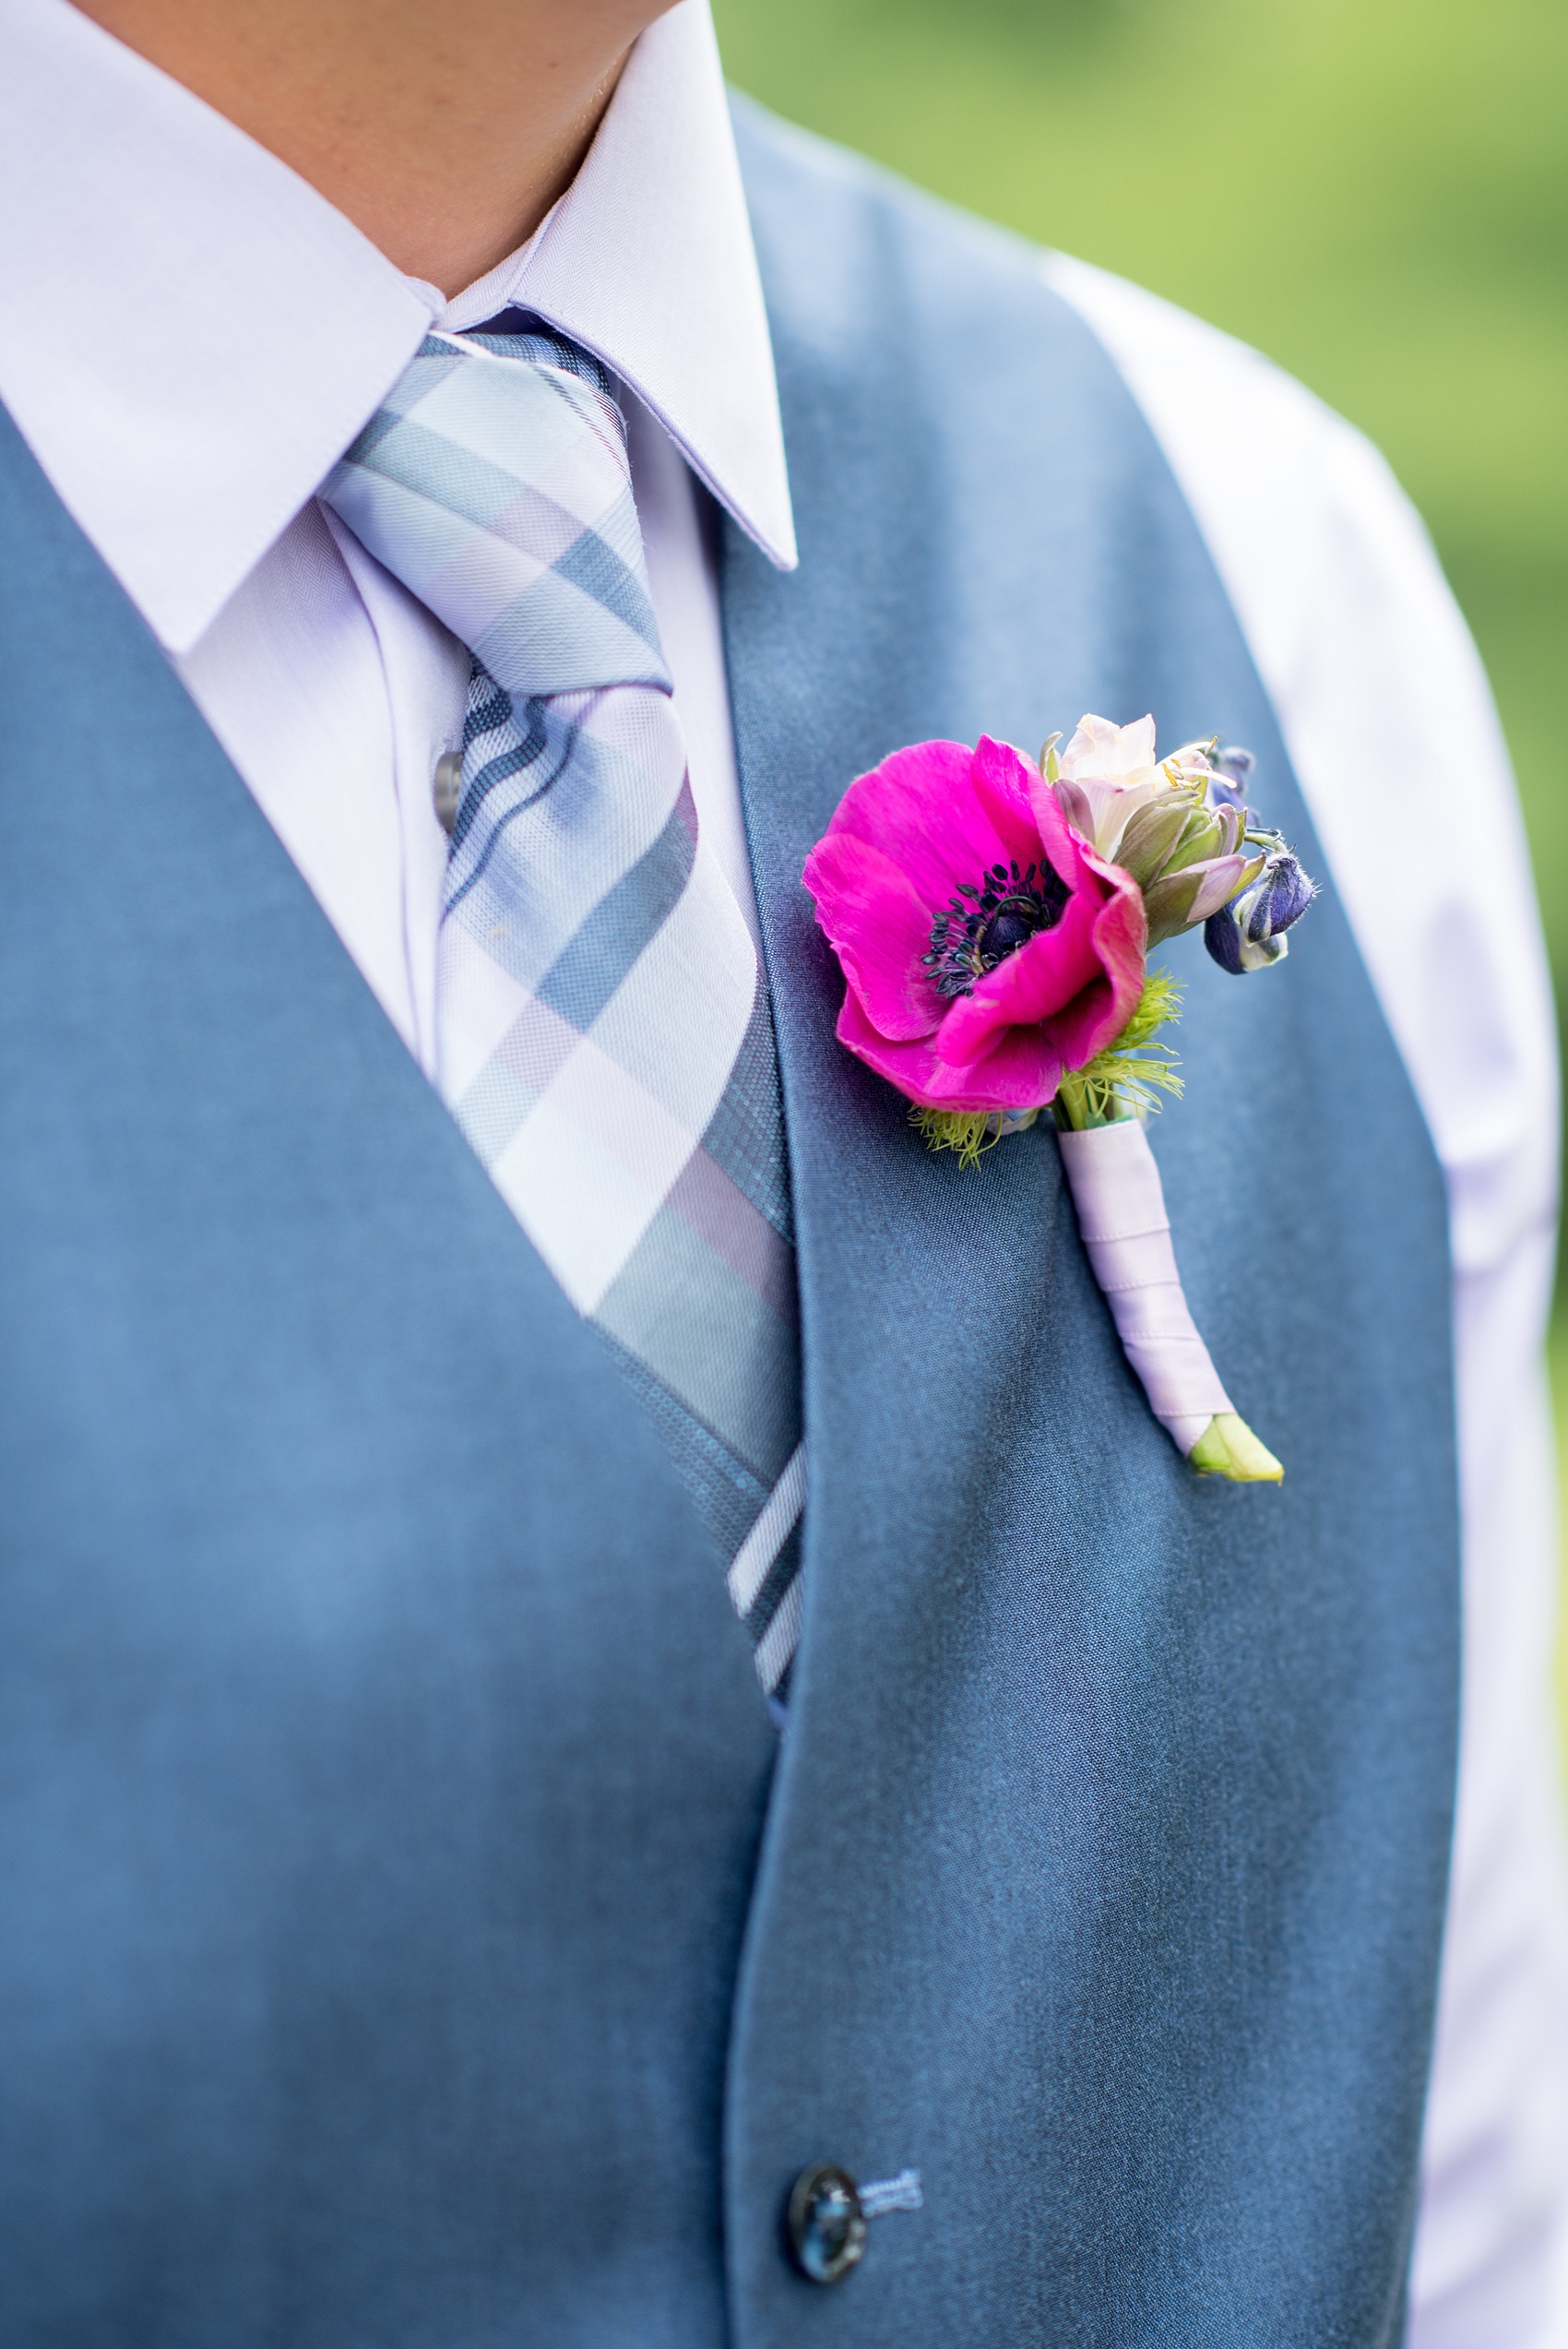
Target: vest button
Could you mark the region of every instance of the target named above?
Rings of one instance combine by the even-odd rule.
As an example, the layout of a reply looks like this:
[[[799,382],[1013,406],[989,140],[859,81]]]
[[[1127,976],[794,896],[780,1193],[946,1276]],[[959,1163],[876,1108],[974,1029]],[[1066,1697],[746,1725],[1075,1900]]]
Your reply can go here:
[[[435,812],[444,830],[450,836],[454,829],[462,790],[463,753],[459,750],[448,750],[437,760],[433,778],[433,795]]]
[[[786,2231],[791,2259],[801,2273],[813,2282],[826,2285],[837,2282],[860,2261],[866,2247],[867,2224],[856,2182],[845,2170],[831,2164],[815,2164],[803,2170],[793,2183],[787,2208]]]

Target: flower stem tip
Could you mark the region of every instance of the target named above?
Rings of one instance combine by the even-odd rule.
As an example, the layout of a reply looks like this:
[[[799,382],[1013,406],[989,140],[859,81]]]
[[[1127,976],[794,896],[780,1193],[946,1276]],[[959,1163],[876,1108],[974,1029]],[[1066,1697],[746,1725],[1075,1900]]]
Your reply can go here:
[[[1227,1412],[1216,1414],[1187,1457],[1200,1474],[1216,1475],[1233,1482],[1282,1482],[1284,1468],[1237,1413]]]

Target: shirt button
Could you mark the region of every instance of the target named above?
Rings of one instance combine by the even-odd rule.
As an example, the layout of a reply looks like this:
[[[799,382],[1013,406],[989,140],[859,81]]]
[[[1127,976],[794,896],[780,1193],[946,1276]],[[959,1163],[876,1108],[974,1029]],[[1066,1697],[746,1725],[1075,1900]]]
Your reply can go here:
[[[787,2205],[786,2230],[790,2255],[801,2274],[824,2286],[839,2281],[861,2260],[866,2245],[867,2224],[856,2182],[844,2169],[829,2164],[815,2164],[803,2170],[795,2181]]]
[[[449,837],[454,830],[462,788],[463,754],[461,750],[448,749],[436,762],[433,781],[433,795],[435,813],[444,830]]]

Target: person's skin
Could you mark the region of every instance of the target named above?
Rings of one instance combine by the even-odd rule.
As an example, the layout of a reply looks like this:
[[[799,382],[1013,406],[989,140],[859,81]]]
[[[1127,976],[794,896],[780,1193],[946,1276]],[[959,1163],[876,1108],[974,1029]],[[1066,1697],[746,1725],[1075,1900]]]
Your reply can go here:
[[[200,96],[289,164],[353,221],[399,268],[453,295],[499,262],[529,234],[574,176],[611,98],[630,44],[672,0],[77,0],[85,14]]]

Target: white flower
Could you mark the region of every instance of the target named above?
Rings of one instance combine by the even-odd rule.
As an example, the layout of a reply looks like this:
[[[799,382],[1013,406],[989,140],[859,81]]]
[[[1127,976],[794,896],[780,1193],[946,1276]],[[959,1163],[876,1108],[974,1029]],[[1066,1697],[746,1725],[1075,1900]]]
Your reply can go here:
[[[1093,714],[1085,715],[1059,761],[1062,774],[1072,781],[1089,780],[1128,787],[1158,783],[1158,770],[1155,757],[1156,730],[1152,714],[1123,728]]]
[[[1162,762],[1156,762],[1156,724],[1150,714],[1123,728],[1093,714],[1085,715],[1063,752],[1057,756],[1053,741],[1043,755],[1043,768],[1073,825],[1104,859],[1116,863],[1126,826],[1140,810],[1170,793],[1206,788],[1210,770],[1204,744],[1189,744]]]

